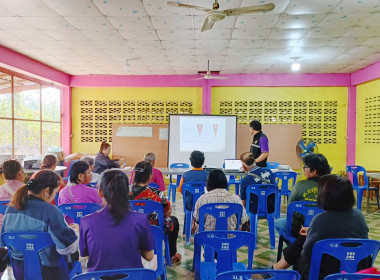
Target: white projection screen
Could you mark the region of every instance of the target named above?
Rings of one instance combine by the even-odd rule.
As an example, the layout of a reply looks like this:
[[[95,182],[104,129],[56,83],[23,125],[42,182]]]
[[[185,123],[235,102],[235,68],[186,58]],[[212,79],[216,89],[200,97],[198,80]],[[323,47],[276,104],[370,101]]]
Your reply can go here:
[[[221,168],[225,159],[236,159],[236,142],[237,120],[237,116],[205,115],[169,115],[168,167],[173,163],[186,163],[190,164],[189,158],[192,151],[197,150],[204,152],[205,156],[205,166],[212,167],[217,167]]]

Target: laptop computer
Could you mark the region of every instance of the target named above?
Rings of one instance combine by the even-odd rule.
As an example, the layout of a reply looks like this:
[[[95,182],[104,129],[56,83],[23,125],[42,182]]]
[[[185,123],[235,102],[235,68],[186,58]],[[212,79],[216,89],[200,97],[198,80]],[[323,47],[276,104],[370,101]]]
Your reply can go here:
[[[241,161],[238,159],[225,159],[224,162],[224,170],[227,171],[240,171],[242,167]]]

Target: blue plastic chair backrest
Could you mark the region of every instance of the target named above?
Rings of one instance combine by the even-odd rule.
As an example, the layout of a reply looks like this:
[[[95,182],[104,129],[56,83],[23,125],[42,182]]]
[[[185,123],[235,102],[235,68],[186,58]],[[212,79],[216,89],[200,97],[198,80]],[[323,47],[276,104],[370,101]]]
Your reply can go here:
[[[156,183],[150,182],[148,185],[153,188],[159,189],[159,185]]]
[[[189,165],[186,163],[174,163],[170,165],[170,168],[189,168]]]
[[[281,163],[275,162],[267,162],[267,167],[270,169],[277,169],[280,164]]]
[[[115,279],[120,280],[128,279],[130,280],[137,279],[156,280],[156,275],[154,271],[149,269],[138,268],[136,269],[123,269],[111,270],[91,272],[75,276],[72,280],[102,280],[104,276],[115,276]]]
[[[85,216],[93,213],[103,208],[102,207],[102,206],[96,203],[73,203],[71,204],[63,204],[58,207],[61,212],[62,213],[70,217],[75,220],[74,221],[75,223],[80,224],[80,219]]]
[[[309,226],[311,221],[315,215],[319,214],[324,212],[324,210],[318,207],[317,202],[315,201],[297,201],[289,204],[287,210],[287,223],[286,225],[287,229],[287,233],[291,233],[292,222],[294,213],[297,212],[303,215],[305,219],[303,224],[304,228]]]
[[[297,173],[293,171],[288,171],[290,172],[278,172],[274,173],[275,179],[278,185],[281,181],[281,191],[283,192],[288,190],[289,183],[290,179],[292,182],[292,186],[294,186],[296,182],[297,177]]]
[[[10,202],[9,200],[3,200],[5,201],[0,201],[0,213],[4,215],[7,209]]]
[[[228,218],[234,215],[237,215],[237,226],[236,230],[238,230],[240,225],[243,208],[242,204],[234,203],[209,203],[200,207],[199,212],[199,232],[204,231],[204,227],[205,219],[206,214],[213,216],[216,220],[216,225],[215,230],[228,230]]]
[[[163,229],[162,229],[159,227],[151,225],[151,227],[155,240],[155,245],[154,254],[157,255],[157,265],[156,276],[157,274],[162,275],[160,274],[164,273],[164,269],[165,265],[163,255],[163,249],[164,233]]]
[[[338,274],[333,274],[328,276],[323,279],[326,280],[361,280],[376,279],[380,279],[380,275],[372,274],[368,274],[350,273],[336,273]]]
[[[359,173],[363,173],[364,182],[364,186],[368,186],[368,178],[366,175],[366,171],[364,167],[356,165],[351,165],[346,167],[347,174],[351,173],[353,178],[352,177],[353,181],[352,182],[353,186],[359,186]]]
[[[262,184],[264,185],[252,184],[254,185],[249,185],[246,190],[247,203],[246,210],[248,214],[257,214],[261,216],[274,213],[276,205],[275,200],[276,196],[278,196],[279,192],[278,187],[274,184]],[[258,197],[258,205],[253,207],[255,209],[251,209],[250,204],[251,194],[252,194]],[[274,197],[275,195],[273,202],[274,203],[273,208],[273,212],[268,211],[268,197],[274,194]]]
[[[5,244],[8,247],[8,251],[11,256],[11,248],[15,249],[18,251],[22,252],[23,257],[24,261],[24,279],[26,280],[30,279],[35,280],[42,280],[40,261],[39,252],[45,248],[55,246],[55,244],[52,239],[49,233],[45,232],[14,232],[10,233],[2,233],[2,239]],[[61,275],[67,275],[67,279],[69,279],[69,275],[68,266],[64,256],[57,254],[59,257],[59,266]],[[11,257],[11,263],[13,260]]]
[[[266,269],[260,269],[262,270],[257,270],[235,271],[231,271],[222,273],[218,275],[217,274],[216,280],[226,280],[237,279],[241,280],[246,279],[264,279],[264,278],[252,278],[252,275],[259,275],[263,277],[266,279],[277,280],[300,280],[300,276],[298,272],[293,270],[280,270]],[[270,276],[272,276],[270,278],[266,278]]]
[[[319,241],[314,244],[312,251],[312,256],[309,276],[309,280],[317,280],[319,275],[320,267],[323,254],[327,254],[334,257],[340,261],[340,267],[339,271],[356,272],[357,270],[358,263],[365,258],[372,255],[372,266],[380,248],[380,241],[375,240],[361,239],[347,238],[345,239],[328,239]],[[344,245],[352,245],[353,243],[358,245],[358,247],[349,247]]]
[[[144,214],[149,215],[150,213],[157,212],[159,226],[163,231],[164,229],[164,212],[162,204],[158,202],[150,200],[131,200],[129,201],[133,211],[139,212]]]
[[[79,161],[80,160],[73,160],[70,164],[67,175],[67,177],[66,177],[68,182],[70,182],[70,175],[71,169],[73,164]]]
[[[248,246],[248,269],[252,269],[252,263],[255,244],[255,235],[249,232],[235,231],[204,231],[196,234],[194,238],[194,269],[198,274],[200,270],[201,250],[201,246],[208,246],[217,252],[217,256],[216,274],[232,270],[233,266],[234,256],[236,256],[236,251],[240,248],[244,246]]]
[[[194,210],[195,204],[196,202],[199,198],[205,191],[206,182],[189,182],[188,183],[184,183],[182,187],[183,200],[183,204],[185,208],[186,202],[186,196],[190,193],[191,193],[193,197],[192,202],[192,209],[186,209],[184,210],[192,211]]]

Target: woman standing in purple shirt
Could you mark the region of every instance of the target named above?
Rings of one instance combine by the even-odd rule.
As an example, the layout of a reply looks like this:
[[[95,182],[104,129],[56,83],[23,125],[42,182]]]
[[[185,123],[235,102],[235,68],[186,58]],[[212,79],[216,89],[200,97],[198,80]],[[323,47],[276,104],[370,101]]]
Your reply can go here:
[[[89,256],[87,267],[88,271],[92,271],[135,268],[143,268],[141,257],[149,261],[153,259],[155,242],[148,218],[145,214],[131,211],[128,197],[129,189],[128,177],[122,172],[118,170],[108,170],[103,175],[100,184],[100,191],[107,204],[104,209],[95,213],[82,218],[80,224],[80,252],[83,257]]]

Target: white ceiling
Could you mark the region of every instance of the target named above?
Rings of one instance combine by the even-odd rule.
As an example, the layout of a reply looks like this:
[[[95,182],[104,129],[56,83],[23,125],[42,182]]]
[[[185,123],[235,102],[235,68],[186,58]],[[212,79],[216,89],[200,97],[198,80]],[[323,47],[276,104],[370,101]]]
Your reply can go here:
[[[207,60],[210,60],[211,70],[219,71],[223,74],[254,73],[285,73],[290,72],[291,57],[300,57],[301,73],[349,73],[360,69],[380,60],[380,0],[219,0],[221,10],[268,3],[275,3],[275,8],[272,12],[229,17],[222,21],[216,22],[212,30],[200,32],[205,16],[205,12],[190,9],[173,7],[166,4],[166,0],[0,0],[0,44],[69,74],[76,75],[94,74],[135,75],[194,74],[207,69]],[[211,8],[214,0],[183,0],[178,2]],[[122,68],[128,58],[132,69],[128,73]]]

